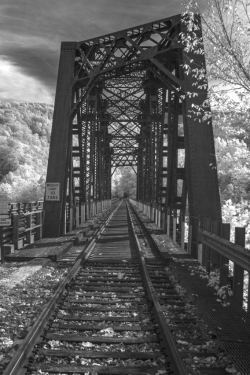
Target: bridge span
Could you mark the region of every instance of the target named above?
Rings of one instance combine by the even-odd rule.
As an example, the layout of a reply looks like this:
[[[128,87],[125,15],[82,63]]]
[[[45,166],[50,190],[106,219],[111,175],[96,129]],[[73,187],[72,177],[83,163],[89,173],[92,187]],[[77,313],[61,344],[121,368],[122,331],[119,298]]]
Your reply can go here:
[[[58,293],[6,369],[3,375],[18,374],[20,368],[30,374],[47,373],[141,374],[226,374],[235,369],[218,360],[229,354],[240,374],[249,374],[250,331],[250,290],[249,286],[250,254],[245,248],[245,228],[236,228],[235,243],[230,242],[230,225],[222,222],[213,133],[207,98],[207,86],[200,20],[195,14],[192,20],[179,15],[79,42],[62,42],[47,175],[47,190],[42,207],[12,208],[12,227],[2,233],[2,261],[22,261],[46,256],[56,262],[73,264],[70,276],[58,289]],[[111,199],[111,180],[117,167],[132,167],[137,177],[136,197],[129,197],[128,202]],[[39,360],[27,360],[34,349],[34,342],[48,339],[60,342],[74,343],[67,352],[68,344],[56,353],[47,346],[37,348]],[[151,352],[142,356],[137,345],[123,355],[110,347],[119,343],[123,345],[144,344]],[[142,367],[131,366],[126,369],[126,360],[131,358],[140,359]],[[58,319],[50,323],[49,316],[57,314],[58,300],[63,307]],[[129,312],[126,319],[108,313],[122,310]],[[111,366],[92,362],[100,359],[111,358]],[[146,368],[144,361],[155,359],[156,367]],[[8,247],[7,237],[12,235],[15,249]],[[99,322],[104,334],[101,339],[95,322]],[[130,340],[115,333],[129,331]],[[165,357],[160,366],[158,345]],[[43,356],[54,357],[58,359],[43,363]],[[78,360],[61,362],[59,357],[76,358]],[[124,361],[123,366],[114,365],[114,358]],[[129,328],[127,323],[139,320],[140,324]],[[100,344],[108,346],[108,358]],[[131,332],[137,332],[141,333],[133,341]],[[149,309],[151,316],[145,318],[144,311]],[[82,356],[86,360],[82,366],[78,363]],[[83,343],[84,353],[79,350],[79,342]],[[145,319],[149,319],[149,327],[145,327]],[[190,348],[190,353],[184,348],[186,344]],[[106,313],[98,316],[98,310]],[[49,325],[49,331],[42,331]]]

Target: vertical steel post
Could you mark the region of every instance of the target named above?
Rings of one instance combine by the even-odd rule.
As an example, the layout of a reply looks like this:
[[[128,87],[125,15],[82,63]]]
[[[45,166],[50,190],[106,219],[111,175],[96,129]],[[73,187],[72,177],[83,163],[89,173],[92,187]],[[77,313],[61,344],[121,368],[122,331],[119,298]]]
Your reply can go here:
[[[64,231],[65,212],[67,189],[67,184],[69,163],[71,152],[71,124],[70,111],[72,107],[72,88],[74,76],[75,53],[76,49],[76,42],[63,42],[61,46],[61,51],[56,92],[52,130],[50,144],[50,148],[47,175],[47,182],[60,182],[60,201],[45,201],[44,206],[45,214],[43,230],[43,237],[58,237],[62,235]]]

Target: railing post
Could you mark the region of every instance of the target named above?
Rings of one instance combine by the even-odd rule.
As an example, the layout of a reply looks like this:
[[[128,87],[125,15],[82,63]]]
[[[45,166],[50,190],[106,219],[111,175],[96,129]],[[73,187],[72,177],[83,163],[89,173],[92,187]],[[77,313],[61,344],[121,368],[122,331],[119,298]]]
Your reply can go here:
[[[165,216],[165,211],[162,211],[161,214],[161,228],[164,232],[165,230],[165,218],[166,214]]]
[[[32,232],[31,234],[32,228],[31,230],[32,222],[32,213],[30,212],[25,215],[26,217],[26,223],[27,227],[26,238],[27,243],[30,244],[33,242],[32,239]]]
[[[150,206],[150,218],[153,222],[154,220],[154,207],[152,206]]]
[[[189,222],[188,235],[188,254],[191,254],[192,252],[192,226]]]
[[[79,215],[80,211],[79,208],[79,204],[77,204],[76,207],[76,219],[75,224],[77,228],[79,225],[80,220],[78,219],[80,219]]]
[[[244,269],[235,263],[234,264],[234,268],[233,287],[233,294],[235,299],[240,305],[242,308],[243,300],[243,296],[244,276]],[[243,247],[245,247],[245,228],[237,227],[235,229],[235,243]]]
[[[173,241],[177,242],[176,241],[176,237],[177,223],[177,211],[175,208],[173,211]]]
[[[42,229],[43,219],[43,215],[42,211],[38,211],[40,212],[36,212],[36,225],[40,225],[36,230],[36,240],[38,240],[42,238]]]
[[[161,227],[161,207],[159,204],[158,209],[158,216],[157,223],[158,227]]]
[[[228,284],[229,266],[229,259],[221,255],[220,258],[220,286],[225,286]],[[227,240],[230,240],[230,224],[228,223],[222,223],[221,228],[221,237]]]
[[[158,208],[155,208],[155,214],[154,221],[157,226],[158,220]]]
[[[69,231],[72,231],[74,224],[73,226],[74,222],[74,208],[75,207],[71,206],[69,208]]]
[[[170,228],[171,214],[170,208],[168,206],[167,211],[167,235],[170,236]]]
[[[202,266],[204,266],[205,267],[207,272],[210,273],[210,249],[208,246],[204,245],[203,244],[202,253]],[[208,218],[204,218],[203,221],[203,229],[209,231],[210,233],[211,227],[211,220]]]
[[[13,214],[12,213],[13,229],[13,242],[15,250],[18,249],[19,232],[18,230],[19,224],[19,214],[15,214],[17,213]]]
[[[1,264],[4,264],[5,262],[5,252],[3,240],[3,228],[1,225],[0,230],[0,243],[1,259]]]
[[[180,219],[181,235],[181,249],[184,250],[185,250],[185,215],[186,214],[182,213],[180,215]]]
[[[220,254],[215,251],[211,249],[210,258],[211,266],[213,269],[218,268],[219,268],[220,264]],[[221,234],[221,222],[219,221],[212,221],[211,224],[211,232],[216,235],[220,236]]]
[[[84,221],[85,223],[85,204],[81,204],[81,225]]]
[[[250,272],[248,272],[248,279],[249,277],[248,282],[248,297],[247,308],[247,312],[250,313]]]

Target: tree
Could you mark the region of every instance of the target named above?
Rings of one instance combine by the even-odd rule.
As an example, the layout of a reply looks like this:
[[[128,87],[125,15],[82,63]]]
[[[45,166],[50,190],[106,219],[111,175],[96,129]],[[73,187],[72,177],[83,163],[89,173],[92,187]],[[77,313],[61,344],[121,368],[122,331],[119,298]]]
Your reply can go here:
[[[118,167],[116,171],[113,180],[112,188],[112,192],[113,196],[117,196],[122,198],[125,194],[130,197],[136,198],[136,174],[132,168],[132,167],[127,166],[125,167]]]
[[[47,105],[32,103],[0,103],[0,193],[4,193],[8,195],[9,201],[15,202],[36,200],[43,199],[44,193],[44,183],[46,174],[49,148],[49,139],[51,128],[51,123],[53,108]]]
[[[215,80],[218,84],[230,85],[229,90],[240,90],[239,94],[250,94],[250,4],[249,0],[208,0],[207,11],[203,14],[200,13],[198,3],[194,0],[187,0],[185,6],[185,10],[184,14],[193,14],[194,12],[200,14],[202,23],[202,30],[205,49],[206,61],[208,69],[208,80]],[[193,39],[192,43],[197,42]]]
[[[243,199],[250,200],[250,152],[245,142],[234,138],[227,140],[217,137],[215,141],[215,146],[216,150],[219,184],[222,203],[230,199],[234,203],[239,203]]]

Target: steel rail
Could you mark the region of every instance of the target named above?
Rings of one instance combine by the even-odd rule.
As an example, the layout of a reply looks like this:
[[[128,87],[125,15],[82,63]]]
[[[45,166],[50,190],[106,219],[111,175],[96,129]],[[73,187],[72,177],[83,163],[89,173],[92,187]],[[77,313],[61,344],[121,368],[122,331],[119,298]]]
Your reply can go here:
[[[207,231],[203,229],[199,228],[199,241],[203,244],[211,248],[220,254],[229,259],[249,272],[250,272],[250,251],[239,245],[234,244],[229,241]]]
[[[92,240],[83,252],[78,257],[75,263],[65,278],[60,284],[48,303],[45,307],[34,325],[7,366],[2,375],[23,375],[25,372],[22,370],[28,359],[31,353],[41,334],[48,322],[53,312],[58,301],[62,296],[66,289],[69,283],[78,271],[82,263],[86,261],[90,255],[96,243],[99,238],[114,214],[123,201],[121,201],[116,207],[113,211],[111,211],[107,219],[100,229],[96,236]]]
[[[132,233],[135,241],[138,257],[146,287],[149,298],[153,306],[155,317],[159,326],[160,330],[160,335],[165,347],[166,355],[170,358],[171,362],[171,366],[174,370],[174,374],[183,375],[189,375],[190,371],[188,371],[181,357],[171,332],[167,324],[160,304],[155,289],[152,284],[143,253],[137,236],[135,230],[128,205],[127,203],[128,211],[129,222],[132,228]]]

